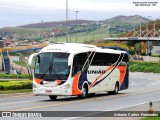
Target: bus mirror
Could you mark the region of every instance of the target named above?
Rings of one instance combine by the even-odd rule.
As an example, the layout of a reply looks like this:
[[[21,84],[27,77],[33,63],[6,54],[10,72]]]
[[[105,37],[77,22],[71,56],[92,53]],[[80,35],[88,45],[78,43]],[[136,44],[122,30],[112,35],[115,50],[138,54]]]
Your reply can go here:
[[[36,58],[38,54],[39,53],[34,53],[29,56],[28,65],[31,65],[32,67],[33,63],[33,62]]]

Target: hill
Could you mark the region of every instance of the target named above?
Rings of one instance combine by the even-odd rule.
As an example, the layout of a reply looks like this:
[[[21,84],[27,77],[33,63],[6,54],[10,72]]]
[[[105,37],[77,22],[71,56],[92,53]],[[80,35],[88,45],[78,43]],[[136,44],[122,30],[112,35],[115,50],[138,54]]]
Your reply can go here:
[[[104,23],[109,25],[110,27],[110,33],[115,33],[117,34],[121,32],[125,32],[133,29],[134,28],[138,27],[140,24],[144,24],[150,22],[150,20],[145,18],[138,15],[130,16],[124,16],[120,15],[122,16],[117,16],[110,19],[108,19],[102,22],[104,22]]]
[[[120,15],[122,16],[117,16],[112,18],[100,21],[83,20],[71,20],[66,23],[66,21],[61,21],[49,22],[45,22],[37,23],[29,24],[25,25],[17,26],[17,28],[48,28],[59,27],[67,25],[71,25],[71,26],[76,24],[81,25],[87,23],[100,22],[102,24],[107,24],[111,26],[112,27],[114,27],[118,25],[118,26],[122,26],[126,27],[126,26],[130,27],[134,27],[139,25],[140,23],[144,24],[150,21],[150,20],[138,15],[130,16],[124,16]]]
[[[151,21],[147,19],[137,15],[133,15],[135,16],[118,16],[105,20],[101,21],[81,20],[71,20],[66,23],[66,21],[46,22],[37,23],[25,25],[20,25],[22,26],[4,28],[0,29],[0,36],[5,37],[13,38],[19,40],[24,40],[26,39],[31,40],[35,40],[39,41],[40,40],[47,39],[51,41],[66,41],[66,35],[68,36],[70,41],[75,42],[76,40],[76,33],[78,36],[78,38],[81,42],[94,40],[95,41],[103,40],[104,37],[111,37],[116,36],[121,33],[124,32],[129,31],[138,26],[139,26],[140,23],[144,24]]]
[[[78,21],[74,20],[71,20],[67,22],[66,21],[62,21],[48,22],[35,23],[26,25],[16,26],[19,28],[48,28],[59,27],[67,25],[70,25],[81,24],[93,22],[94,21],[84,20],[76,20]]]
[[[133,26],[139,25],[140,23],[145,24],[143,23],[148,23],[150,20],[138,15],[130,16],[124,16],[120,15],[122,16],[118,16],[105,20],[104,22],[111,25],[116,26],[116,25],[125,24]]]

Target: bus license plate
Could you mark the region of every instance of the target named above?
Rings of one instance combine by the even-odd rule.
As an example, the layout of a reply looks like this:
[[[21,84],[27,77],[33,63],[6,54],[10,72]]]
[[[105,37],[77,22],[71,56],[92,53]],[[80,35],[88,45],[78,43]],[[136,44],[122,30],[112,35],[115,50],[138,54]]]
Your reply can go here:
[[[52,93],[52,90],[47,90],[44,92],[48,93]]]

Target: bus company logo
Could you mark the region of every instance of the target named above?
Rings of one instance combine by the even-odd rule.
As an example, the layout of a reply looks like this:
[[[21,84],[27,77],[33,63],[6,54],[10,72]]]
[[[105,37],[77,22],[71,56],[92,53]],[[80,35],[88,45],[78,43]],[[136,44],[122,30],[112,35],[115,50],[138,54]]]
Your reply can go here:
[[[105,74],[105,70],[104,70],[98,69],[100,70],[88,70],[88,74]]]
[[[11,112],[2,112],[2,117],[12,117],[11,114]]]

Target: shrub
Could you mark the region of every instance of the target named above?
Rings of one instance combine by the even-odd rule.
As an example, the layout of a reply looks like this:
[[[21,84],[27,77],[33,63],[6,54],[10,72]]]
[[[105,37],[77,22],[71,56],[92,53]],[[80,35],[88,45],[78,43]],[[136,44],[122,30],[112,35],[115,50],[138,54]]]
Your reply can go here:
[[[31,89],[32,87],[32,81],[30,80],[25,80],[23,81],[0,81],[0,90],[12,90],[25,89]]]
[[[141,53],[142,56],[145,56],[147,54],[145,53]]]
[[[14,74],[0,74],[0,78],[3,79],[3,78],[14,79],[18,79],[16,78],[21,79],[29,79],[29,75],[27,74],[20,75]]]

